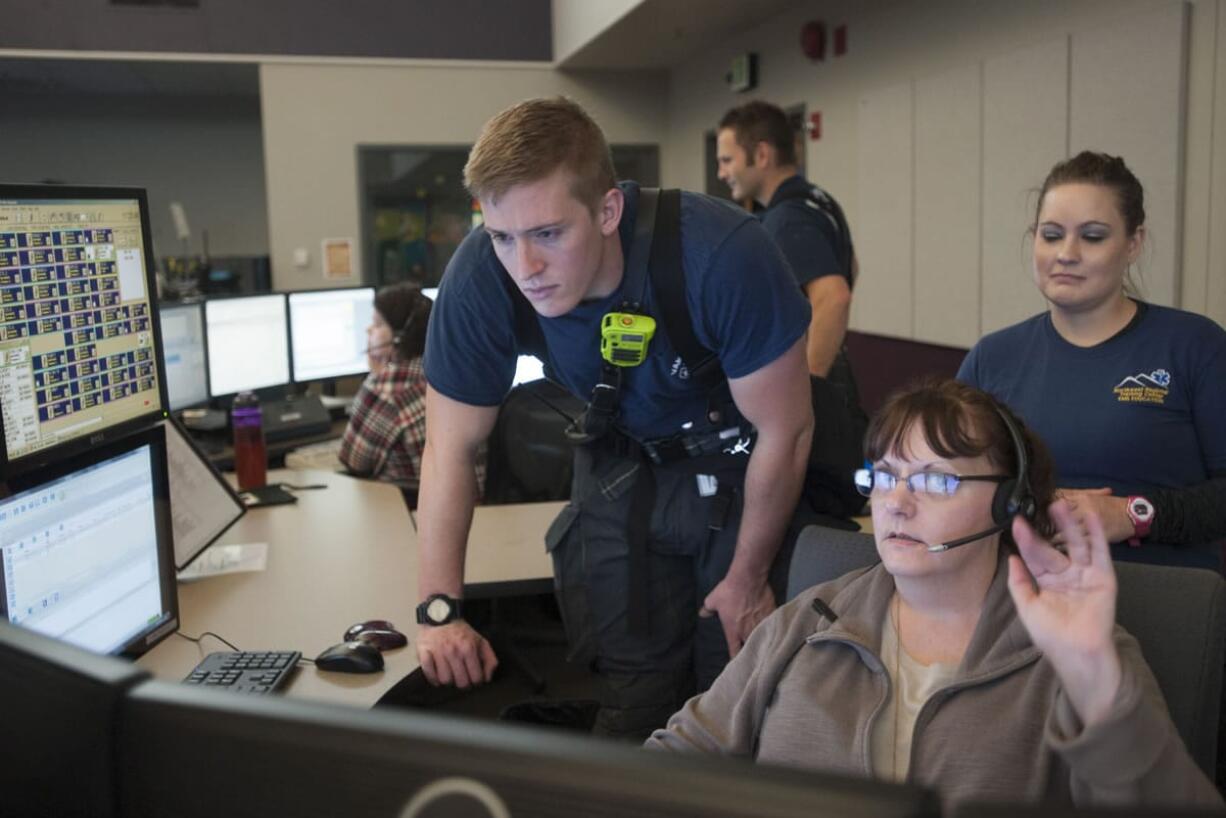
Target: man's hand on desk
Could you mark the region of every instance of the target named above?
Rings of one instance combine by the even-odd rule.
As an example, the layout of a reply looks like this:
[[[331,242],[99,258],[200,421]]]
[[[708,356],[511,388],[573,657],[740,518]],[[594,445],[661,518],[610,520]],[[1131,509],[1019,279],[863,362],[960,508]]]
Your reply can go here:
[[[465,621],[459,620],[440,626],[421,625],[418,630],[417,647],[419,663],[428,681],[433,685],[454,685],[460,688],[490,682],[498,661],[489,643]]]

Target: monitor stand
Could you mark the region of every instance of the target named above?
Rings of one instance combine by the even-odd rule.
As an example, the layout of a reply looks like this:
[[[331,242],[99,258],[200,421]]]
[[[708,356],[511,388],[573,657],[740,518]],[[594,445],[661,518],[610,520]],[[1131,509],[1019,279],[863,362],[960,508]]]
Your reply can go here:
[[[282,400],[264,401],[261,405],[265,439],[270,442],[274,441],[308,437],[328,433],[331,428],[331,418],[318,395],[306,395],[288,396]]]

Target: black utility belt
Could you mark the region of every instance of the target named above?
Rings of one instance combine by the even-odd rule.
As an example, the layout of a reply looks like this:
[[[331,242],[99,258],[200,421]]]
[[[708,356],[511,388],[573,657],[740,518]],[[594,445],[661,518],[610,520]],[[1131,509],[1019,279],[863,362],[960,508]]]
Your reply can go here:
[[[749,457],[757,433],[750,427],[745,428],[737,426],[703,433],[680,433],[668,437],[640,442],[641,449],[650,461],[658,465],[673,463],[691,459],[725,455],[732,457]]]

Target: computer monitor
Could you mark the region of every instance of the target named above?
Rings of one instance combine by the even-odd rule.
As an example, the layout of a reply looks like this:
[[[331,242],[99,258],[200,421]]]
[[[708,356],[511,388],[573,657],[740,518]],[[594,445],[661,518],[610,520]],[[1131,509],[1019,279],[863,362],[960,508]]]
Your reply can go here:
[[[196,302],[181,304],[162,304],[159,309],[159,316],[166,371],[166,383],[169,408],[174,411],[206,403],[209,399],[202,303]]]
[[[0,501],[0,611],[7,621],[98,653],[140,655],[178,627],[178,614],[169,510],[165,444],[161,426],[155,426],[48,468],[37,475],[21,477],[15,491]]]
[[[186,567],[246,512],[246,507],[232,486],[200,450],[190,436],[173,416],[163,421],[166,443],[168,476],[172,515],[172,531],[175,567],[180,570]]]
[[[1207,806],[1173,805],[1108,805],[1094,806],[1047,802],[1039,803],[997,802],[959,802],[946,812],[953,818],[1205,818],[1222,815],[1222,810]]]
[[[241,391],[281,386],[290,383],[290,371],[286,301],[284,293],[206,300],[205,305],[206,344],[210,390],[213,398],[232,395]]]
[[[372,320],[375,290],[371,287],[362,287],[290,293],[288,297],[292,374],[293,381],[300,383],[362,374],[368,371],[366,330]]]
[[[160,332],[153,315],[156,294],[146,196],[142,189],[17,185],[0,185],[0,421],[3,426],[3,475],[27,471],[117,437],[162,415],[167,400],[160,370]]]
[[[126,660],[99,655],[0,620],[0,721],[9,737],[20,737],[20,750],[7,751],[0,767],[0,813],[9,816],[71,816],[109,818],[120,815],[116,775],[118,752],[114,741],[122,701],[128,689],[149,677],[149,672]]]
[[[560,731],[388,708],[376,712],[279,697],[252,702],[233,694],[154,680],[134,687],[122,706],[117,769],[126,804],[134,815],[210,815],[234,812],[237,804],[243,814],[398,816],[465,818],[469,816],[640,816],[719,818],[748,815],[778,818],[901,818],[939,815],[936,795],[921,788],[763,765],[716,756],[653,752]]]
[[[543,362],[533,355],[519,355],[517,362],[516,369],[512,382],[512,387],[541,380],[545,377]],[[437,298],[439,288],[422,288],[421,293],[433,301]]]

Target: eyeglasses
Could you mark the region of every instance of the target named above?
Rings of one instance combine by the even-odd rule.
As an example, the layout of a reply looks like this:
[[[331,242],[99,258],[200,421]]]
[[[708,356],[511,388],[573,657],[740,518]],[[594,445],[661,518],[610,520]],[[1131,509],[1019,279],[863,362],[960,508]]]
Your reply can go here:
[[[1001,483],[1010,478],[1002,475],[960,475],[941,472],[915,472],[904,479],[910,492],[914,494],[925,494],[948,497],[953,495],[963,481],[975,481]],[[855,471],[854,479],[857,491],[864,496],[870,496],[875,493],[884,493],[893,490],[900,478],[890,471],[868,467]]]

